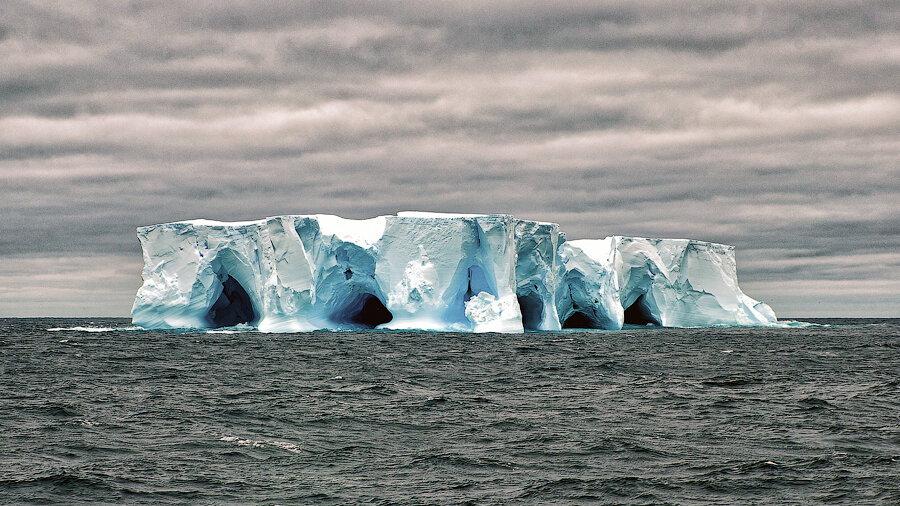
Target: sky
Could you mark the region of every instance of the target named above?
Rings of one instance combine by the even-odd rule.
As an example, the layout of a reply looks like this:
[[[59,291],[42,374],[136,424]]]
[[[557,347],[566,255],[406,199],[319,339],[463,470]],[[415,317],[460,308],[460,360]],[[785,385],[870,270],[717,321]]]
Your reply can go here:
[[[815,1],[471,1],[268,1],[264,2],[44,1],[8,0],[0,3],[0,316],[128,316],[140,279],[142,260],[135,226],[188,219],[246,220],[281,214],[329,213],[360,219],[407,210],[507,214],[559,223],[570,239],[621,235],[690,238],[736,245],[740,285],[749,296],[768,302],[780,317],[900,316],[900,11],[894,2]]]

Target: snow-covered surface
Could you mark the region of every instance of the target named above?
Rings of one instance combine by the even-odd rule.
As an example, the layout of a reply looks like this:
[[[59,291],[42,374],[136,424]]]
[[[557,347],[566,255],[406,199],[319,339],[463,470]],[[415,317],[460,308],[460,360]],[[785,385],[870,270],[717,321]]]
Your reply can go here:
[[[236,223],[194,220],[138,228],[144,258],[143,285],[138,291],[132,313],[134,324],[146,328],[211,328],[251,325],[265,332],[371,328],[436,330],[474,332],[521,332],[525,330],[560,330],[565,322],[588,328],[618,329],[635,317],[664,326],[763,325],[776,322],[771,308],[744,295],[737,285],[733,247],[689,240],[612,237],[568,242],[557,224],[517,219],[508,215],[471,215],[411,212],[356,221],[330,215],[290,215]]]

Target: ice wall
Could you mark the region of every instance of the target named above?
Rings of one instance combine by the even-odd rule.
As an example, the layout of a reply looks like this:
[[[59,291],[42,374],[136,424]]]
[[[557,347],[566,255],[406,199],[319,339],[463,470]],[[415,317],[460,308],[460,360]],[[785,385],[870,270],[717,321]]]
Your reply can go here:
[[[467,215],[406,212],[364,220],[352,220],[329,215],[278,216],[250,222],[226,223],[200,219],[138,228],[144,258],[143,283],[137,294],[132,312],[134,324],[147,328],[206,328],[246,324],[267,332],[309,331],[319,329],[413,329],[473,332],[521,332],[525,330],[559,330],[562,326],[610,329],[620,329],[624,323],[654,323],[667,326],[762,325],[776,320],[770,309],[739,292],[732,247],[696,241],[615,237],[567,242],[557,224],[517,219],[508,215]]]
[[[565,295],[565,286],[563,282],[566,270],[559,253],[560,246],[566,241],[565,234],[560,231],[559,225],[552,223],[522,220],[517,220],[515,232],[516,250],[516,294],[522,316],[523,326],[528,330],[561,330],[561,325],[556,306],[558,300]]]
[[[565,327],[572,328],[622,329],[624,320],[624,312],[620,300],[618,279],[616,273],[616,262],[619,257],[614,237],[598,240],[578,240],[563,244],[559,250],[562,261],[565,267],[563,294],[558,303],[558,314]]]
[[[733,246],[685,239],[654,239],[615,236],[599,240],[582,240],[567,242],[560,251],[567,268],[566,277],[569,293],[560,309],[560,315],[563,319],[578,315],[579,320],[594,328],[616,329],[625,324],[653,324],[671,327],[692,327],[718,325],[763,325],[775,322],[776,318],[770,307],[743,294],[738,285]]]
[[[515,219],[507,215],[469,216],[410,212],[387,218],[387,227],[379,245],[378,280],[387,292],[387,307],[395,318],[382,328],[473,331],[523,332],[521,317],[515,294]]]
[[[227,223],[199,220],[142,227],[137,230],[144,252],[143,285],[138,292],[132,313],[135,324],[148,328],[203,328],[246,323],[267,332],[306,331],[318,329],[369,328],[518,332],[523,330],[516,294],[515,218],[505,215],[473,216],[408,213],[365,220],[350,220],[328,215],[271,217],[257,222]]]

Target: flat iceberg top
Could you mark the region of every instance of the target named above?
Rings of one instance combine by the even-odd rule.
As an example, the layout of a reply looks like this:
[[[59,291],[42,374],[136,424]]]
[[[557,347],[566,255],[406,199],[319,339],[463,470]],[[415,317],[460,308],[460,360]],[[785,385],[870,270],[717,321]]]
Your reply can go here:
[[[386,222],[386,217],[382,216],[361,220],[346,219],[335,215],[315,215],[319,225],[321,233],[328,235],[333,235],[347,242],[362,243],[362,244],[373,245],[383,236]]]
[[[265,222],[265,220],[257,220],[241,221],[227,222],[205,219],[193,219],[191,220],[187,220],[144,226],[138,228],[140,229],[170,226],[189,227],[242,227],[258,225]]]
[[[196,219],[137,228],[144,255],[143,285],[138,291],[132,312],[134,324],[147,328],[212,328],[246,325],[273,332],[372,328],[475,332],[515,332],[569,328],[618,329],[628,323],[650,323],[664,326],[767,325],[777,320],[771,308],[746,296],[738,289],[733,246],[686,239],[666,239],[619,236],[569,241],[556,223],[518,219],[508,214],[472,214],[405,211],[366,219],[350,219],[328,214],[284,215],[251,221],[230,222]]]
[[[151,228],[176,225],[177,226],[218,227],[240,227],[260,225],[272,220],[284,218],[316,218],[321,223],[325,223],[332,228],[336,226],[358,230],[367,229],[371,226],[382,226],[385,219],[390,218],[456,219],[464,219],[494,217],[512,218],[507,214],[475,214],[408,211],[402,211],[392,215],[382,215],[370,218],[359,219],[345,218],[337,215],[325,214],[294,214],[270,216],[262,219],[254,220],[235,221],[229,222],[199,218],[142,226],[137,228]]]
[[[709,248],[723,250],[734,250],[734,246],[718,243],[693,239],[650,238],[622,236],[611,236],[616,240],[620,242],[646,242],[654,244],[658,247],[665,246],[679,246],[683,247],[688,246]]]
[[[424,218],[439,218],[443,219],[466,218],[492,217],[493,216],[511,217],[511,215],[503,214],[476,214],[454,213],[424,212],[420,211],[401,211],[396,214],[396,216],[401,217]]]
[[[607,259],[614,250],[616,245],[614,236],[603,239],[584,239],[568,241],[568,244],[578,248],[588,256],[595,260]]]

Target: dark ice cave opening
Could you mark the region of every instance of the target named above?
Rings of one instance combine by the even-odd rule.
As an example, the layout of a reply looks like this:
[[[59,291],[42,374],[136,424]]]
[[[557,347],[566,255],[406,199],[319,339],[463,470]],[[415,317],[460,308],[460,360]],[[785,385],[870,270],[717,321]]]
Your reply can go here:
[[[350,324],[370,329],[376,328],[379,325],[390,322],[394,317],[390,312],[378,298],[371,294],[365,293],[358,295],[332,315],[331,319],[338,324]]]
[[[222,282],[223,288],[221,294],[210,308],[206,316],[211,326],[215,328],[255,322],[257,315],[250,298],[245,289],[231,276],[226,275]]]
[[[537,330],[542,320],[543,310],[543,304],[541,299],[536,293],[528,293],[530,294],[518,297],[518,301],[522,315],[522,322],[525,330]]]
[[[624,324],[641,325],[645,325],[649,324],[660,325],[660,323],[654,319],[644,299],[644,294],[641,294],[624,312]]]
[[[562,329],[588,329],[597,328],[595,322],[582,312],[576,312],[564,321]]]

